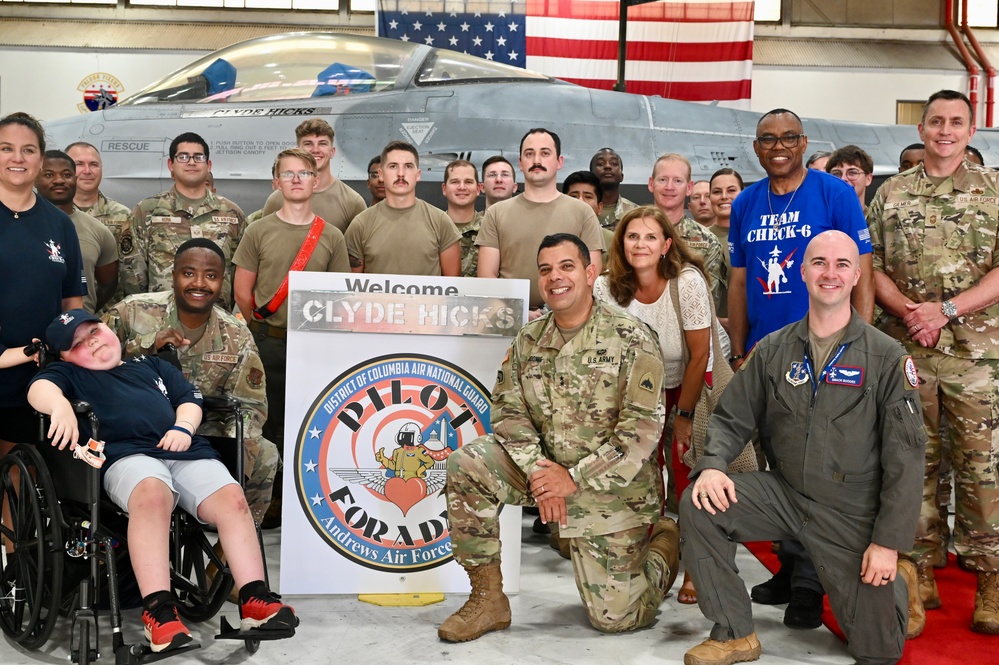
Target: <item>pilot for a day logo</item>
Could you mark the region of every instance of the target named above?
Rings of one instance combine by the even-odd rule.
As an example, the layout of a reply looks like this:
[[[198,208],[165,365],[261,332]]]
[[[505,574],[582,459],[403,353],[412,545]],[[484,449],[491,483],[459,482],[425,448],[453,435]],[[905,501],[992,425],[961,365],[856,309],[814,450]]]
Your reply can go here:
[[[310,523],[332,549],[357,564],[385,572],[414,572],[440,566],[452,558],[444,488],[447,457],[462,445],[489,431],[489,395],[482,385],[458,366],[434,357],[411,354],[380,356],[357,365],[337,377],[321,392],[308,411],[296,441],[296,490]]]
[[[116,104],[120,95],[124,90],[124,85],[115,77],[107,73],[97,72],[86,77],[79,83],[77,90],[83,93],[83,103],[78,104],[78,110],[83,113],[102,110]]]

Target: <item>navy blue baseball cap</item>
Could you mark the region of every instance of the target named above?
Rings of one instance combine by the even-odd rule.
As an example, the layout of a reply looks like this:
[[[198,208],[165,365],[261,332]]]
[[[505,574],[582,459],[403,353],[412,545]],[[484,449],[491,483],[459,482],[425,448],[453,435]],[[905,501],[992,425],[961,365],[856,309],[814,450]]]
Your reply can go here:
[[[58,315],[46,329],[45,338],[46,344],[57,353],[69,350],[72,346],[74,335],[78,327],[84,323],[91,322],[98,322],[102,321],[93,314],[83,309],[72,309]]]

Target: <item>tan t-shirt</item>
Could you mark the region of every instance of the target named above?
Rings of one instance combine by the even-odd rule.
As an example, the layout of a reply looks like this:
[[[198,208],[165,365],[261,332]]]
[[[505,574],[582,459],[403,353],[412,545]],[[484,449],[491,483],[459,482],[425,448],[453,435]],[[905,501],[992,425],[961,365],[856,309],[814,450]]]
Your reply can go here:
[[[457,228],[445,212],[417,198],[413,206],[406,208],[391,208],[383,201],[367,209],[357,216],[345,234],[349,256],[363,262],[365,273],[441,276],[440,253],[460,240],[461,236]]]
[[[118,247],[113,234],[110,229],[93,216],[77,209],[70,216],[78,235],[82,254],[84,271],[86,275],[88,292],[84,298],[84,308],[91,313],[95,311],[97,285],[95,275],[95,269],[109,264],[118,260]]]
[[[365,200],[358,193],[339,180],[334,180],[330,186],[321,191],[314,192],[311,198],[312,211],[344,233],[354,218],[366,208]],[[281,209],[283,205],[283,196],[279,190],[275,190],[268,198],[263,209],[264,216],[274,213]]]
[[[233,264],[257,274],[253,293],[255,305],[259,307],[270,301],[282,283],[310,230],[311,224],[297,225],[288,223],[280,219],[276,213],[264,217],[247,228],[233,258]],[[351,272],[343,235],[337,228],[327,223],[313,252],[303,271],[318,272]],[[266,319],[266,324],[277,327],[287,327],[287,299],[277,311]],[[250,318],[249,313],[243,313],[245,318]]]
[[[528,201],[523,195],[494,204],[486,210],[476,244],[480,247],[491,247],[500,249],[499,277],[529,279],[531,286],[530,308],[535,309],[543,304],[537,284],[537,256],[539,245],[545,236],[557,233],[569,233],[580,237],[591,251],[601,251],[605,249],[598,218],[588,204],[561,193],[555,200],[545,203]]]

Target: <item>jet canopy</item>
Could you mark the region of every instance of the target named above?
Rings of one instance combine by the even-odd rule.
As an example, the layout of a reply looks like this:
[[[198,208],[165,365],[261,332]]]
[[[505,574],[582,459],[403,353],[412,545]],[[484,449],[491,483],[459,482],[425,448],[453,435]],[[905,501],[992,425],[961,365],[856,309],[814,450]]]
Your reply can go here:
[[[353,35],[312,32],[280,34],[249,40],[217,51],[157,81],[121,102],[121,106],[157,103],[220,103],[273,101],[380,92],[405,88],[412,84],[416,86],[518,81],[551,81],[548,77],[533,72],[459,53],[406,42]]]

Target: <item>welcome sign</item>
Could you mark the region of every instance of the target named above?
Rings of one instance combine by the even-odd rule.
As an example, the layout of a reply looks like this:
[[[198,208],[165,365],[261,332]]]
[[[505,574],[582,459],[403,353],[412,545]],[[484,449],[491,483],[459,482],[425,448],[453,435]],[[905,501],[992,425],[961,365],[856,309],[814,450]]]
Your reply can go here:
[[[400,593],[468,591],[467,576],[453,560],[444,488],[448,455],[490,430],[490,391],[507,348],[527,317],[528,281],[314,273],[293,273],[290,277],[284,502],[281,593]],[[520,510],[508,506],[501,515],[505,587],[512,592],[519,588]]]

